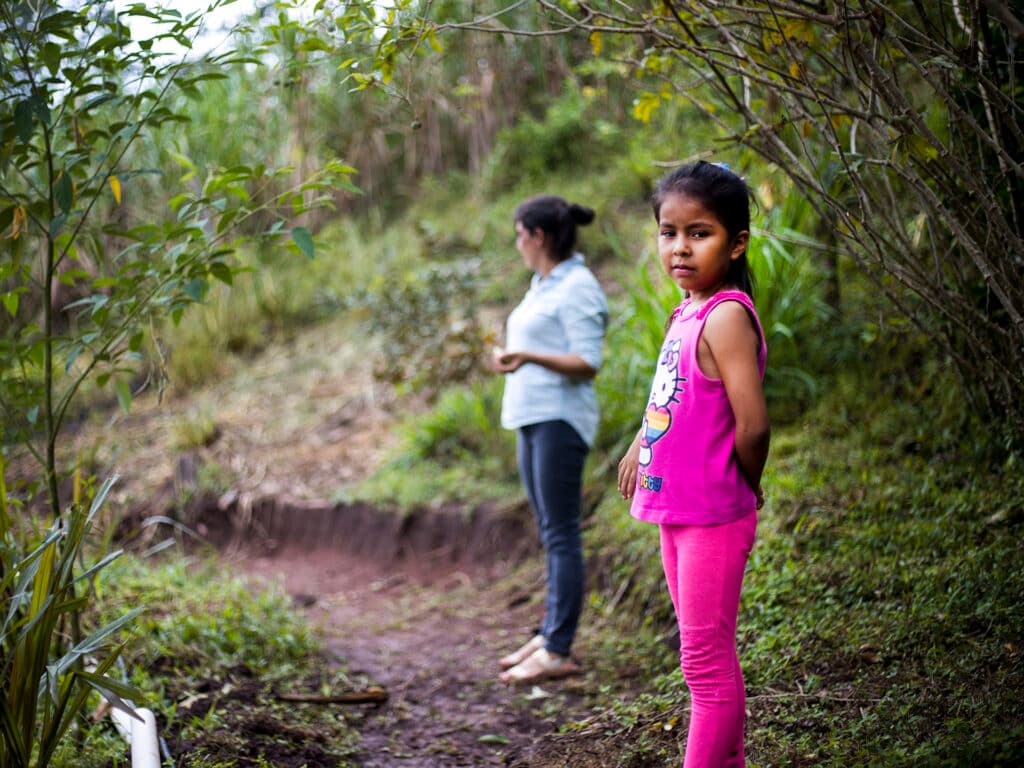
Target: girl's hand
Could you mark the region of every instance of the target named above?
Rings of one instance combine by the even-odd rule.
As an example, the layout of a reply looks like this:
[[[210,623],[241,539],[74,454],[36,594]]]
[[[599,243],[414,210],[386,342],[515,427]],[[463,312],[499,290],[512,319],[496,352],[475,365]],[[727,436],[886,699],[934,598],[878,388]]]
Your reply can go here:
[[[755,491],[756,499],[756,509],[759,510],[764,506],[765,502],[765,498],[764,493],[762,488],[759,483]]]
[[[623,499],[628,500],[634,495],[637,478],[640,446],[639,434],[618,464],[618,489]]]

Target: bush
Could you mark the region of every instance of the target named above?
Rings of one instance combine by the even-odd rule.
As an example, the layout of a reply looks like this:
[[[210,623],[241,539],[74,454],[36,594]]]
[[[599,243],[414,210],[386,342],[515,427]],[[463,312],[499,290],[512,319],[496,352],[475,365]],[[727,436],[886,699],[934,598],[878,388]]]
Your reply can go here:
[[[517,186],[547,186],[552,174],[599,165],[605,153],[611,153],[623,138],[622,128],[602,118],[593,90],[582,89],[572,81],[567,81],[567,90],[547,108],[542,119],[527,117],[520,119],[515,125],[500,132],[484,171],[485,185],[493,195]]]
[[[367,313],[367,330],[381,337],[382,354],[374,368],[374,375],[379,379],[433,397],[446,386],[471,380],[479,372],[489,339],[478,317],[478,263],[462,262],[448,265],[431,265],[397,277],[381,276],[353,302]]]

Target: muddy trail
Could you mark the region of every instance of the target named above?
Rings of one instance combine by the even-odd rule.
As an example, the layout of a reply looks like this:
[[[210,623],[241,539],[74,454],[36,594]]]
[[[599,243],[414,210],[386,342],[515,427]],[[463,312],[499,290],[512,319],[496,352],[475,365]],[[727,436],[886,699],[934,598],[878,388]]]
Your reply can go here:
[[[363,745],[354,760],[364,768],[437,768],[539,765],[546,742],[564,722],[586,718],[588,693],[595,683],[590,675],[512,688],[498,681],[497,658],[531,637],[543,606],[543,569],[524,508],[501,509],[492,505],[472,510],[421,510],[399,520],[382,511],[358,506],[314,506],[265,498],[243,517],[249,532],[260,531],[259,546],[240,528],[218,528],[216,521],[240,520],[237,510],[208,510],[199,521],[222,550],[224,565],[256,582],[279,583],[323,633],[325,649],[354,675],[369,680],[387,691],[387,702],[346,708],[346,717],[360,732]]]

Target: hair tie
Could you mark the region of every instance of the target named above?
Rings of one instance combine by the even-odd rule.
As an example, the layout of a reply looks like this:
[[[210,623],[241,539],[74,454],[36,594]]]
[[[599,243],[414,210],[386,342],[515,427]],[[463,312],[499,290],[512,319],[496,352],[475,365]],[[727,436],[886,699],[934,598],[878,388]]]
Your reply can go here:
[[[729,172],[730,168],[730,164],[723,162],[715,162],[711,164]]]

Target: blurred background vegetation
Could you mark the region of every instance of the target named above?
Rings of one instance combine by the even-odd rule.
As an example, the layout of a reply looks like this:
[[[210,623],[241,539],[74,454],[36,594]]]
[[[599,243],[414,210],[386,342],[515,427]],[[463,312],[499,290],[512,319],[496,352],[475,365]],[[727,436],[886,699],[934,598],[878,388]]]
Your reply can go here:
[[[995,302],[988,277],[962,266],[964,233],[933,230],[934,204],[918,194],[893,195],[887,213],[900,236],[853,235],[815,193],[804,165],[788,173],[751,136],[728,96],[664,53],[673,46],[657,29],[626,25],[625,43],[580,21],[587,3],[519,4],[492,18],[471,0],[395,4],[258,2],[231,39],[238,57],[198,67],[215,76],[166,92],[167,109],[188,118],[165,123],[128,149],[124,163],[148,171],[125,180],[122,200],[100,200],[100,218],[115,222],[160,221],[232,166],[286,169],[245,189],[255,202],[237,223],[230,279],[205,283],[201,303],[147,324],[131,381],[165,380],[170,407],[259,353],[340,316],[353,319],[351,342],[373,351],[375,375],[416,405],[396,419],[400,449],[371,479],[337,488],[336,497],[406,507],[433,501],[519,497],[512,436],[498,426],[502,382],[486,370],[487,352],[530,278],[513,248],[512,210],[526,195],[548,192],[596,208],[596,223],[582,231],[581,248],[609,294],[612,320],[598,386],[603,421],[588,464],[587,550],[594,564],[592,610],[616,614],[637,642],[653,647],[671,632],[671,609],[664,597],[655,536],[631,522],[614,490],[614,468],[637,426],[667,314],[680,297],[658,268],[649,195],[655,180],[677,162],[701,158],[725,162],[746,178],[757,199],[751,250],[759,308],[770,352],[766,386],[774,429],[766,508],[741,620],[749,686],[762,699],[750,749],[760,765],[1012,765],[1024,754],[1022,682],[1021,456],[1020,355],[1013,301]],[[264,205],[337,158],[355,171],[332,186],[327,207],[297,206],[289,224],[313,233],[313,259],[297,239],[287,248],[248,238],[272,229],[280,213]],[[680,712],[686,688],[668,660],[650,698],[608,705],[607,739],[626,732],[624,723],[667,721]],[[1021,114],[1021,67],[1012,57],[1011,31],[980,2],[961,23],[981,30],[1011,116]],[[834,141],[853,142],[841,119],[843,137],[800,127],[793,118],[789,149],[815,153],[807,162],[826,193],[856,209],[857,190],[837,179]],[[885,147],[894,180],[937,160],[909,128]],[[672,760],[674,744],[654,728],[614,744],[646,764]],[[826,33],[789,25],[804,58],[780,54],[779,72],[825,60]],[[974,66],[967,32],[960,39],[945,2],[925,16],[964,52],[960,62],[931,62],[932,68]],[[1020,243],[1020,169],[991,181]],[[892,30],[897,9],[867,2],[836,4]],[[2,322],[8,332],[34,323],[40,307],[26,294]],[[910,92],[924,100],[931,75],[899,70]],[[1021,277],[1021,252],[998,251],[1000,274]],[[974,326],[942,311],[945,297],[985,319]],[[60,306],[89,296],[73,278],[58,285]],[[925,118],[933,130],[963,120],[935,105]],[[76,405],[84,414],[105,402],[98,384]],[[985,106],[965,89],[954,99],[976,114]],[[891,274],[871,268],[894,245]],[[971,357],[963,345],[973,337],[987,352]],[[970,189],[937,190],[959,204]],[[994,149],[980,167],[999,167],[1002,156]],[[10,248],[15,205],[3,220]],[[73,328],[77,318],[64,312],[59,327]],[[732,71],[729,89],[744,86]]]

